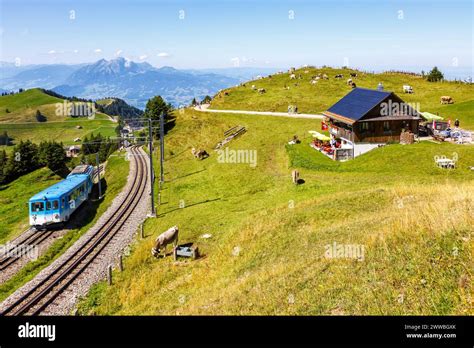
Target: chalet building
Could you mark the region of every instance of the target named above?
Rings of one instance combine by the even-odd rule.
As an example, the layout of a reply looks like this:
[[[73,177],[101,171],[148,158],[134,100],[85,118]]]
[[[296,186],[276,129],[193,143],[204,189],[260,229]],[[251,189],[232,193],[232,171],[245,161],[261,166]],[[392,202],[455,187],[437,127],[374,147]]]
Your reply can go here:
[[[330,134],[335,138],[354,144],[361,143],[376,143],[399,142],[402,132],[410,132],[417,135],[419,122],[421,119],[419,113],[412,107],[392,92],[359,88],[355,88],[349,93],[326,111],[322,114],[326,116]]]

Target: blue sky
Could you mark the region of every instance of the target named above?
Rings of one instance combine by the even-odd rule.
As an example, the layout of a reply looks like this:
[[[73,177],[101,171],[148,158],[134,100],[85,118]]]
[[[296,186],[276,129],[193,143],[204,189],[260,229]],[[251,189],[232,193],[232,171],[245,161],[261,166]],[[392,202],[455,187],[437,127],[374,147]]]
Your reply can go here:
[[[349,0],[343,1],[292,0],[226,0],[217,1],[201,0],[176,1],[145,0],[83,1],[53,0],[1,0],[0,38],[1,42],[0,60],[12,62],[18,57],[22,64],[43,63],[82,63],[122,56],[137,61],[144,60],[156,66],[170,65],[179,68],[209,68],[238,66],[278,67],[299,66],[304,64],[340,66],[345,65],[372,70],[391,68],[419,69],[436,65],[453,69],[473,69],[473,0]]]

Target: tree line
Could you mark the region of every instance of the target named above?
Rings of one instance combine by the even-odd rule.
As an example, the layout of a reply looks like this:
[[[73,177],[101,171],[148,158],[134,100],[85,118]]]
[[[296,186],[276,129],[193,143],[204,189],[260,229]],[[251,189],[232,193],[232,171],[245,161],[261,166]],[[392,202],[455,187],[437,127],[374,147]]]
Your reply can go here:
[[[0,184],[4,184],[12,181],[22,176],[42,167],[48,167],[53,171],[59,173],[67,170],[66,163],[68,159],[64,150],[63,144],[52,141],[45,141],[37,145],[28,140],[26,141],[20,141],[20,143],[14,146],[12,154],[8,156],[5,150],[0,151]]]

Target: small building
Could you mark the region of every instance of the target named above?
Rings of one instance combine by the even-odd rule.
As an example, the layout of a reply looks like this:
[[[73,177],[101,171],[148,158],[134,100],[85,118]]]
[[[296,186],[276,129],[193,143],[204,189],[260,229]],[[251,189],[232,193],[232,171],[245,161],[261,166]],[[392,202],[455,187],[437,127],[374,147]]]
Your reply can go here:
[[[66,156],[69,157],[77,157],[79,154],[81,150],[80,146],[72,145],[74,146],[69,146],[66,151]]]
[[[367,89],[363,88],[355,88],[326,111],[322,114],[326,116],[330,134],[336,139],[340,139],[350,144],[365,143],[376,143],[399,142],[402,132],[410,132],[417,135],[418,129],[418,125],[421,119],[417,110],[406,103],[393,92]]]

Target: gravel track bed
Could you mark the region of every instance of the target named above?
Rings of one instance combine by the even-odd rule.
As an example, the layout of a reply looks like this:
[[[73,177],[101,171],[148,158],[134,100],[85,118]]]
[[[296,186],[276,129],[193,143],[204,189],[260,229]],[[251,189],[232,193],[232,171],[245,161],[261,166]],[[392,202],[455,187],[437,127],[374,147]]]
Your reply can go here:
[[[146,188],[141,199],[131,215],[119,231],[101,253],[87,268],[84,273],[77,277],[69,287],[45,309],[42,315],[65,315],[72,314],[78,299],[86,294],[92,285],[106,278],[108,265],[116,266],[120,254],[123,254],[128,245],[130,245],[140,225],[146,218],[149,209],[150,199],[149,176],[149,163],[145,160],[147,169],[146,180]],[[127,196],[129,190],[132,185],[136,170],[135,162],[131,161],[127,182],[122,192],[115,197],[111,205],[92,228],[82,236],[62,255],[49,266],[44,269],[33,279],[15,292],[0,304],[0,312],[8,305],[12,303],[44,279],[65,260],[70,256],[76,253],[89,237],[95,234],[98,230],[107,220],[114,211],[120,207]],[[146,156],[145,151],[139,149],[143,156]]]

